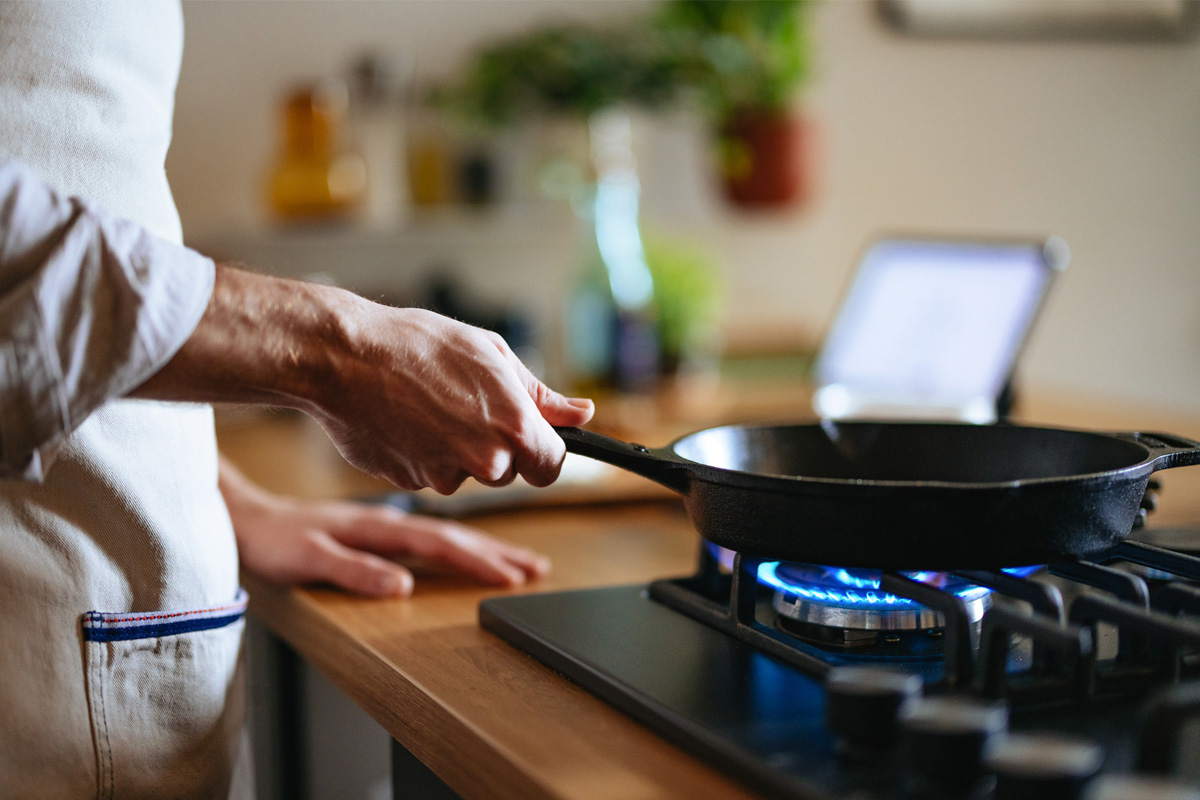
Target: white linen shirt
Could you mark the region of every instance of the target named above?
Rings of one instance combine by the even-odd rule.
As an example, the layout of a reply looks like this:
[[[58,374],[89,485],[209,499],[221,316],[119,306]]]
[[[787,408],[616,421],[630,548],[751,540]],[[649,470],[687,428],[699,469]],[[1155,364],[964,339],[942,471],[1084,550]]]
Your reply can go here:
[[[182,246],[157,237],[136,223],[117,218],[81,199],[61,197],[28,168],[14,161],[0,164],[0,479],[43,480],[54,450],[90,413],[108,400],[125,395],[161,368],[178,350],[196,326],[211,295],[215,269],[212,261]]]

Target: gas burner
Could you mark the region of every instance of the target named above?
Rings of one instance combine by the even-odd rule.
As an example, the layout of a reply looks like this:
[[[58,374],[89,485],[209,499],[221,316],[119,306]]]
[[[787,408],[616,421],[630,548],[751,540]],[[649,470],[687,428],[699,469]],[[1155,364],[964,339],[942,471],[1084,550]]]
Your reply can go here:
[[[914,631],[937,640],[945,623],[942,614],[911,599],[880,590],[882,572],[878,570],[842,568],[772,561],[762,563],[758,569],[759,582],[775,590],[772,605],[778,615],[777,624],[782,630],[821,644],[848,647],[868,646],[879,642],[881,632],[886,642],[893,645],[910,638]],[[944,573],[920,571],[901,573],[904,577],[935,587],[960,599],[966,608],[968,620],[974,627],[991,605],[991,590]],[[1036,567],[1005,570],[1020,577],[1030,574]]]

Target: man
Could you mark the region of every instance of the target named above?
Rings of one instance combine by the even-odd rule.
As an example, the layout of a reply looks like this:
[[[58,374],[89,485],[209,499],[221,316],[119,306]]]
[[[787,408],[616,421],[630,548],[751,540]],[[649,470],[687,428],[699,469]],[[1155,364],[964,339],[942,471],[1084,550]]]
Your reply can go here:
[[[276,581],[325,580],[371,595],[407,594],[412,576],[377,554],[418,553],[494,583],[515,584],[546,569],[537,555],[459,527],[385,510],[301,503],[269,495],[218,460],[208,402],[270,403],[304,410],[319,422],[351,463],[402,488],[453,491],[466,477],[501,486],[519,475],[538,486],[556,479],[565,448],[550,426],[582,424],[592,415],[590,401],[565,399],[535,380],[497,336],[420,310],[384,308],[335,289],[258,276],[214,263],[180,246],[179,224],[163,169],[182,42],[181,14],[176,4],[120,2],[37,3],[0,2],[0,596],[7,618],[0,626],[0,793],[7,797],[222,797],[249,793],[242,725],[241,632],[245,598],[238,588],[238,565]]]

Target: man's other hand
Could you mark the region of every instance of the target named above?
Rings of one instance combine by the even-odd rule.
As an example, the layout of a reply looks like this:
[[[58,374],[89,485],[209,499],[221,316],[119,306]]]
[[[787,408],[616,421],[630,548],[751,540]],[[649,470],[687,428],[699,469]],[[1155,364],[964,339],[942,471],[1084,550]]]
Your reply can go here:
[[[278,584],[328,583],[356,594],[377,597],[410,595],[415,581],[411,571],[392,559],[414,560],[436,569],[447,570],[490,585],[515,586],[548,573],[549,560],[525,548],[498,539],[454,521],[408,514],[395,508],[337,501],[310,501],[276,495],[259,488],[223,458],[220,473],[220,486],[232,519],[242,567],[250,573]]]

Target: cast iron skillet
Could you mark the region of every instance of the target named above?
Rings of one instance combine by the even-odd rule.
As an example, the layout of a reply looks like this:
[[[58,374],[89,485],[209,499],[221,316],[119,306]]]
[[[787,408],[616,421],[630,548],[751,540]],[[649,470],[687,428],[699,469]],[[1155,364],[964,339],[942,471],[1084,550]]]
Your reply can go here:
[[[558,428],[570,451],[635,472],[681,493],[693,525],[710,542],[748,555],[828,565],[896,570],[994,568],[1050,563],[1097,553],[1123,540],[1131,530],[1152,471],[1200,463],[1200,443],[1172,435],[1156,433],[1103,433],[1024,426],[902,422],[827,422],[782,426],[725,426],[690,434],[663,448],[652,449],[576,428]]]

